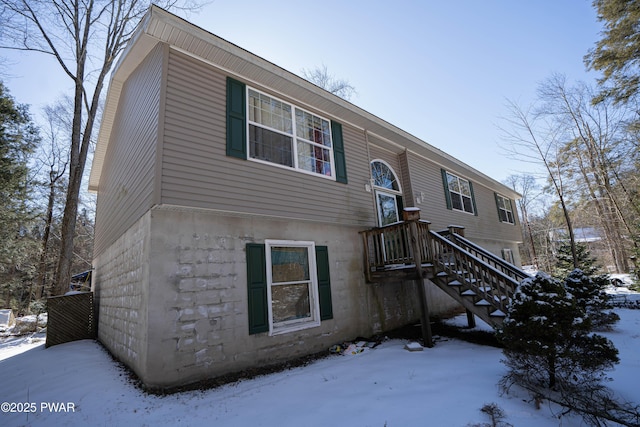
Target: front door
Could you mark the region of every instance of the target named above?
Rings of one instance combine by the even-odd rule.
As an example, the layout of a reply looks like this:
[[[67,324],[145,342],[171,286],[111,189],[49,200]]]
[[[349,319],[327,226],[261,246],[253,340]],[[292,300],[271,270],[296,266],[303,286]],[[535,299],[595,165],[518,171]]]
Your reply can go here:
[[[380,191],[376,191],[377,205],[378,212],[379,226],[384,226],[398,222],[400,221],[397,199],[396,195],[391,194]]]

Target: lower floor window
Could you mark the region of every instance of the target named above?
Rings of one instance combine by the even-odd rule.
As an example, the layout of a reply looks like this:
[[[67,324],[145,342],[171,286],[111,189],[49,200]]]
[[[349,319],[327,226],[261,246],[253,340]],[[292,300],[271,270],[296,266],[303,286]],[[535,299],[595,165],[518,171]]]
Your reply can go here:
[[[267,240],[266,244],[268,292],[271,326],[272,333],[282,329],[287,329],[309,323],[319,325],[317,289],[317,280],[315,272],[315,259],[310,255],[314,253],[314,242],[273,241]]]
[[[303,329],[320,325],[321,320],[332,319],[332,310],[328,254],[327,246],[317,246],[311,241],[265,240],[264,244],[247,243],[248,302],[249,312],[249,333],[268,332],[272,335]]]

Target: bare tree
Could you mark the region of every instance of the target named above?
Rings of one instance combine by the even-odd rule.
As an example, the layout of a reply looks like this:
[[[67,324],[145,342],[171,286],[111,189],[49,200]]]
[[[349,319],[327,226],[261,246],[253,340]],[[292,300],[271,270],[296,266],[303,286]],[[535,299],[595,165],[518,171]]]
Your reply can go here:
[[[63,220],[60,253],[55,276],[55,294],[63,293],[70,282],[75,230],[78,213],[78,201],[81,183],[99,106],[100,98],[108,75],[118,55],[123,51],[137,24],[150,5],[150,1],[131,0],[0,0],[0,18],[3,23],[0,38],[5,43],[0,48],[14,49],[38,52],[54,57],[64,72],[73,81],[73,117],[71,126],[68,184]],[[190,0],[162,0],[155,2],[161,7],[176,9],[180,3],[183,9],[195,10],[195,4]]]
[[[628,151],[626,147],[626,119],[630,113],[622,104],[615,109],[609,99],[594,104],[590,101],[596,96],[592,89],[581,83],[572,86],[568,85],[564,76],[555,74],[540,87],[540,95],[544,102],[540,112],[560,126],[563,130],[562,162],[575,178],[575,188],[580,190],[581,194],[576,195],[578,200],[585,199],[594,207],[614,264],[618,272],[628,271],[627,251],[624,242],[624,235],[633,236],[637,235],[628,212],[623,207],[624,201],[631,197],[625,189],[624,182],[620,178],[619,169],[625,163]],[[632,199],[629,206],[636,206]]]
[[[43,141],[38,159],[42,167],[42,173],[47,189],[47,206],[45,214],[44,229],[41,245],[41,249],[36,286],[35,298],[40,299],[45,295],[47,272],[47,260],[49,256],[49,245],[54,216],[54,209],[60,188],[60,184],[66,175],[69,161],[69,149],[63,142],[66,138],[66,134],[70,127],[71,118],[69,105],[72,105],[71,100],[67,98],[55,104],[44,108],[47,128],[44,132]]]
[[[302,69],[302,76],[306,79],[320,87],[346,100],[350,100],[352,96],[357,93],[354,87],[350,84],[348,80],[338,78],[328,72],[326,65],[323,64],[310,70]]]
[[[525,111],[515,103],[508,101],[508,105],[511,115],[504,119],[509,126],[501,129],[505,139],[511,144],[504,147],[510,156],[522,161],[531,162],[542,165],[547,173],[547,177],[559,201],[567,228],[574,266],[578,268],[578,261],[573,226],[570,214],[569,201],[566,196],[567,192],[564,182],[563,162],[558,161],[561,144],[561,130],[556,123],[545,120],[544,116],[534,113],[529,110]]]
[[[510,175],[506,180],[506,184],[521,194],[522,197],[516,202],[521,215],[521,220],[524,230],[524,235],[528,237],[528,243],[530,254],[531,262],[536,269],[539,268],[539,264],[534,237],[531,225],[530,211],[532,204],[540,194],[535,194],[538,189],[535,177],[531,175],[522,174],[520,175]]]

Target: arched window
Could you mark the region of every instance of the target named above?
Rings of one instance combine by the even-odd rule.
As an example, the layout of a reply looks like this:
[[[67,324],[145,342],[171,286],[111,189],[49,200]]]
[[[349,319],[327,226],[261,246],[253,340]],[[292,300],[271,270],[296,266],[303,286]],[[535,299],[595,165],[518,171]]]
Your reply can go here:
[[[371,163],[371,173],[373,181],[375,186],[398,192],[400,192],[400,187],[396,176],[394,172],[390,166],[382,161],[376,160]]]

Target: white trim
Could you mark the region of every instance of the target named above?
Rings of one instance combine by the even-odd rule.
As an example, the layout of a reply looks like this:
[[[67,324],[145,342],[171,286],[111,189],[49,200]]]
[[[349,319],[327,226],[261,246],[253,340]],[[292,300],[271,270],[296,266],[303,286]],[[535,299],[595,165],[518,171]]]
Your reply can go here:
[[[384,191],[390,192],[398,195],[402,195],[402,186],[397,174],[392,166],[387,162],[381,159],[375,159],[370,161],[369,171],[374,187],[381,189]],[[375,185],[375,181],[371,172],[371,168],[374,163],[381,163],[388,167],[393,174],[396,182],[398,186],[398,190],[388,189],[388,188]]]
[[[510,225],[515,225],[515,215],[513,211],[513,205],[508,197],[504,196],[499,193],[496,192],[495,195],[498,198],[504,199],[502,201],[505,206],[505,208],[501,208],[500,206],[497,206],[498,211],[501,223],[512,224]],[[503,210],[508,213],[511,213],[511,217],[514,221],[506,221],[502,220],[502,215],[500,215],[501,211],[503,211]],[[508,205],[511,206],[511,210],[507,209],[505,201],[508,202]],[[508,218],[509,216],[507,213],[506,217]]]
[[[246,117],[246,140],[247,160],[255,161],[261,163],[271,165],[289,170],[293,170],[315,176],[336,181],[334,150],[334,139],[331,126],[331,120],[327,118],[303,108],[299,107],[295,104],[284,100],[249,85],[245,85]],[[291,138],[292,145],[291,149],[294,165],[290,166],[266,160],[251,157],[250,136],[250,126],[252,125]],[[250,90],[279,102],[290,107],[291,129],[293,133],[290,134],[261,123],[249,120],[250,114],[249,92]],[[328,127],[331,145],[328,147],[297,136],[296,109],[316,117],[328,123]],[[298,156],[298,141],[312,146],[316,146],[329,152],[330,176],[305,169],[300,167]]]
[[[277,240],[265,239],[265,246],[266,265],[267,283],[267,304],[268,310],[269,332],[270,336],[282,334],[309,328],[320,326],[321,322],[320,317],[318,287],[316,262],[315,253],[315,242],[310,241]],[[308,320],[293,320],[274,325],[273,320],[272,297],[271,287],[273,286],[272,279],[272,271],[271,248],[275,246],[296,247],[303,247],[308,249],[307,253],[309,266],[309,301],[311,318]]]
[[[451,199],[451,206],[453,210],[473,215],[475,216],[476,210],[474,200],[474,194],[471,188],[471,181],[465,178],[461,178],[461,177],[452,173],[448,170],[444,170],[447,175],[447,189],[450,193],[449,196]],[[451,190],[449,187],[449,183],[448,178],[449,175],[456,178],[458,181],[458,186],[460,186],[460,181],[466,181],[468,185],[470,195],[466,197],[463,193]],[[459,209],[453,206],[453,200],[451,197],[452,194],[460,195],[463,209]],[[471,212],[464,210],[464,202],[461,198],[468,197],[471,201]]]

